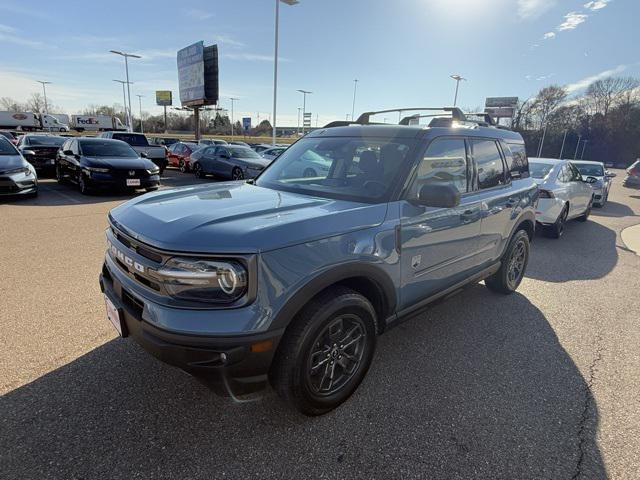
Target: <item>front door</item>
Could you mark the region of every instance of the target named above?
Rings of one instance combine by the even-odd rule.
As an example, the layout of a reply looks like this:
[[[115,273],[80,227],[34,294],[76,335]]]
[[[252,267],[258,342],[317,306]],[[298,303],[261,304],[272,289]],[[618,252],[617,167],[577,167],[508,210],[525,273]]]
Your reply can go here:
[[[460,281],[477,267],[478,238],[481,226],[481,203],[470,191],[472,187],[473,170],[468,158],[464,139],[447,137],[433,140],[424,154],[406,200],[401,202],[400,209],[401,281],[400,309],[409,308],[424,299]],[[423,185],[444,184],[454,185],[461,192],[461,204],[457,207],[448,209],[442,208],[423,207],[411,201]]]

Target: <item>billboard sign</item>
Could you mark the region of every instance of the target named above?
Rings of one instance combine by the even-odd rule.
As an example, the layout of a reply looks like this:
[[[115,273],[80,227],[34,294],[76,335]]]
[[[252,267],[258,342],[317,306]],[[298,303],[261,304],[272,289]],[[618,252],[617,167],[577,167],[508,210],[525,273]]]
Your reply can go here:
[[[243,117],[242,120],[242,126],[244,131],[246,132],[250,130],[251,128],[251,117]]]
[[[179,94],[182,105],[200,105],[205,103],[206,99],[205,95],[204,54],[204,42],[200,41],[182,49],[177,52],[177,62],[179,82]]]
[[[156,91],[156,104],[159,106],[171,106],[172,104],[172,91],[162,90],[164,91]]]
[[[508,108],[515,108],[517,105],[519,100],[518,97],[486,97],[485,108],[501,108],[503,107]]]

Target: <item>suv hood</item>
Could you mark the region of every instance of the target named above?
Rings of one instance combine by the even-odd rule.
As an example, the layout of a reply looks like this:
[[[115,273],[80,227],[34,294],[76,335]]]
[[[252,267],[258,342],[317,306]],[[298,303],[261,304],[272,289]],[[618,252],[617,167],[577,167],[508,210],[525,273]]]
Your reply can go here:
[[[118,206],[110,212],[110,219],[113,224],[134,238],[161,249],[182,252],[205,253],[252,253],[271,250],[379,225],[384,221],[387,204],[368,204],[314,197],[264,188],[241,182],[227,182],[213,185],[187,187],[148,194]]]
[[[85,159],[88,166],[110,168],[115,170],[136,169],[148,169],[155,168],[155,164],[148,159],[137,157],[92,157],[86,156]]]

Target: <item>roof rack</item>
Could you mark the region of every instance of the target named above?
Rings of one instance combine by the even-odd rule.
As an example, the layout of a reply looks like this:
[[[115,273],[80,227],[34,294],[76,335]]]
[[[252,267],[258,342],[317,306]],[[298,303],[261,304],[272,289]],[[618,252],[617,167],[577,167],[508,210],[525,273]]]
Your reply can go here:
[[[370,124],[370,116],[380,114],[397,112],[401,114],[408,111],[443,111],[451,114],[452,119],[460,121],[464,121],[466,118],[464,113],[458,107],[441,107],[437,108],[431,107],[411,107],[407,108],[400,108],[366,112],[360,115],[356,121],[351,123],[364,124]],[[438,117],[442,115],[434,115]],[[403,124],[401,119],[400,124]]]

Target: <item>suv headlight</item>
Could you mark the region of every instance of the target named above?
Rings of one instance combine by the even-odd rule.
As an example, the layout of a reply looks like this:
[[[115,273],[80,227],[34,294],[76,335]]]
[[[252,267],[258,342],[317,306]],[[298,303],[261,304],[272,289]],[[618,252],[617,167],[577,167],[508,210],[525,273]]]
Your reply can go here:
[[[171,258],[162,268],[157,271],[165,288],[172,297],[184,300],[211,303],[231,303],[241,298],[247,291],[247,271],[243,265],[234,261],[223,261],[187,258]]]
[[[13,174],[17,174],[22,173],[28,176],[31,174],[31,170],[27,167],[22,167],[18,168],[2,172],[2,173],[10,175]]]
[[[108,168],[88,167],[83,167],[83,169],[89,172],[100,173],[109,173],[110,169]]]
[[[151,175],[154,175],[159,174],[160,170],[160,168],[156,166],[155,168],[151,168],[146,171]]]

